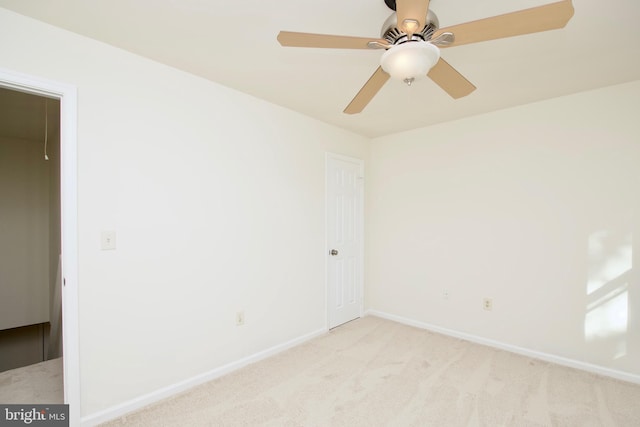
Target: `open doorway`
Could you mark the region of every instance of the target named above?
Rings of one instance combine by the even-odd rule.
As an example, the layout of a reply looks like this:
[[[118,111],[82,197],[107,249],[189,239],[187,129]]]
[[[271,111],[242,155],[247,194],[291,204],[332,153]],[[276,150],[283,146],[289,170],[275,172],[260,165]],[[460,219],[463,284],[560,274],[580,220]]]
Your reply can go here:
[[[60,160],[61,218],[62,310],[62,338],[64,355],[63,359],[64,403],[69,404],[69,418],[71,425],[80,425],[81,419],[79,338],[78,261],[78,229],[77,150],[77,90],[75,86],[0,68],[0,87],[59,100],[60,104]]]
[[[2,401],[11,396],[33,403],[64,403],[63,383],[62,308],[60,136],[60,99],[0,87],[0,201],[0,231],[3,237],[0,241],[0,377],[4,378],[0,396],[6,395]]]

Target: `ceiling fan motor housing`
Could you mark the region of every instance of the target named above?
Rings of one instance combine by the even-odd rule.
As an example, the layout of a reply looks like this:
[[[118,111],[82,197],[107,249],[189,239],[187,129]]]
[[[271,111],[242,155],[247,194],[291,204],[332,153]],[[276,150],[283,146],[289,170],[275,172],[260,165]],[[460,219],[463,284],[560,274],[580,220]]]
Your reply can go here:
[[[431,39],[435,31],[439,28],[439,24],[437,16],[429,9],[426,19],[426,22],[423,28],[412,36],[411,40],[409,40],[407,34],[402,31],[398,28],[397,15],[394,11],[384,22],[381,31],[381,38],[385,39],[391,44],[400,44],[409,41],[420,40],[427,41]]]
[[[387,7],[394,11],[396,11],[396,0],[384,0]]]

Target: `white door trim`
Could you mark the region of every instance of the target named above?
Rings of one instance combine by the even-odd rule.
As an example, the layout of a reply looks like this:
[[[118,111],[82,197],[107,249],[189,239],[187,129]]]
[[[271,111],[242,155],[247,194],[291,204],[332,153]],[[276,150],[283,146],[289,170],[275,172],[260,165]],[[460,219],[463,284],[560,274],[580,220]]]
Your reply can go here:
[[[329,330],[329,277],[328,270],[329,272],[330,243],[328,237],[328,222],[329,214],[328,209],[329,205],[328,201],[329,193],[329,160],[334,159],[358,164],[360,169],[360,176],[364,182],[365,171],[364,168],[364,160],[359,158],[351,157],[335,153],[326,152],[325,159],[325,325],[327,330]],[[358,286],[360,297],[359,317],[363,317],[364,313],[364,196],[365,193],[363,184],[359,205],[360,218],[358,219],[359,225],[358,233],[360,237],[359,248],[358,282]]]
[[[61,196],[61,239],[63,290],[62,288],[63,346],[64,398],[69,407],[70,426],[80,425],[81,406],[80,385],[78,296],[78,267],[77,172],[77,90],[74,86],[22,74],[0,68],[0,86],[33,94],[60,99],[60,132],[61,174],[60,178]]]

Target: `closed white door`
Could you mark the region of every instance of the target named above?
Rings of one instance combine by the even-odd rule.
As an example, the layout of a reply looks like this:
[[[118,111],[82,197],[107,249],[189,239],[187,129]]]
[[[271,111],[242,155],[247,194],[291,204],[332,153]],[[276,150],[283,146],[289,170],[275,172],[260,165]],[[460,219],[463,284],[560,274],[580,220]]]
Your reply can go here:
[[[327,247],[328,327],[332,328],[362,316],[363,240],[363,161],[333,154],[327,154]]]

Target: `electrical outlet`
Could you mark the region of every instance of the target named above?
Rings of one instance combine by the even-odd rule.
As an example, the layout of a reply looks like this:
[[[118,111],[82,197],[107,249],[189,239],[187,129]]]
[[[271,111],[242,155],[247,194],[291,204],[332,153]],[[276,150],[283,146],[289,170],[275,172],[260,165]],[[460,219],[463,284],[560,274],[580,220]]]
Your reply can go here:
[[[493,306],[493,303],[491,298],[489,298],[485,297],[484,299],[483,297],[483,309],[487,311],[491,311]]]
[[[101,236],[101,250],[115,250],[116,248],[116,232],[114,231],[102,231]]]
[[[236,325],[239,326],[240,326],[244,325],[245,321],[244,312],[242,311],[238,311],[236,314]]]

